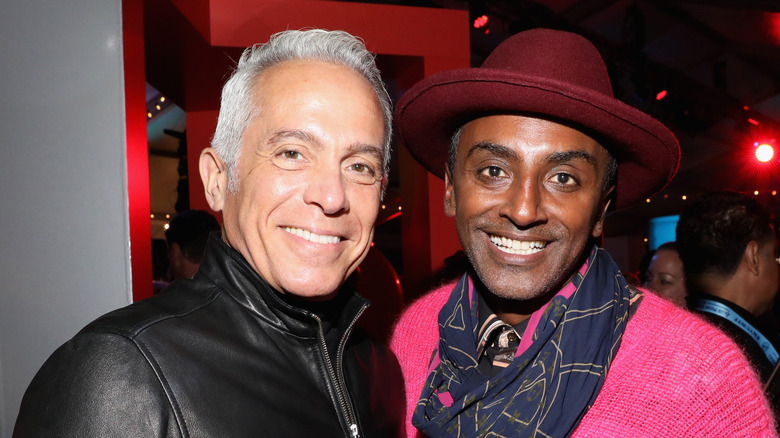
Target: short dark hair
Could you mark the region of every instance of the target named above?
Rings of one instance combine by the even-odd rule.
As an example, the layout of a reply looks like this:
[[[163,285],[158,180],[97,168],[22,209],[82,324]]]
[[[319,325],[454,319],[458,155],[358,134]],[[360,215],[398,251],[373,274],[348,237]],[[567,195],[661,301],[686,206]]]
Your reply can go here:
[[[741,193],[729,191],[723,191],[704,195],[694,200],[690,206],[682,212],[676,228],[676,237],[678,252],[683,263],[687,281],[696,287],[701,276],[705,274],[713,274],[724,277],[730,277],[736,272],[746,247],[750,241],[764,242],[773,239],[773,232],[769,213],[760,203],[751,197]]]
[[[213,231],[219,231],[220,227],[215,217],[206,211],[202,210],[185,210],[175,215],[170,222],[169,227],[165,232],[166,240],[169,246],[174,243],[178,244],[185,258],[191,262],[200,264],[209,234]]]

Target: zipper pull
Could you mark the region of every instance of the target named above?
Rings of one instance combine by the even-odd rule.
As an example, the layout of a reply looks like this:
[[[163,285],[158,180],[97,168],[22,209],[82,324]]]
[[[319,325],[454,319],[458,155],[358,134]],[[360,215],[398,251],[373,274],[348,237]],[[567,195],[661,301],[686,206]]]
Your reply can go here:
[[[351,434],[353,438],[359,438],[359,435],[358,428],[357,424],[351,424],[350,426]]]

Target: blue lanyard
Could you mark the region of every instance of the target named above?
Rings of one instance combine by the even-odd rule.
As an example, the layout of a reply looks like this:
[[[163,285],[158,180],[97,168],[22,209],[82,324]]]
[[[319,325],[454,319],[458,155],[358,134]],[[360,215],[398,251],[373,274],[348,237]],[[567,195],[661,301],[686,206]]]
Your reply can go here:
[[[725,318],[734,324],[756,341],[763,351],[766,356],[773,366],[777,363],[780,356],[770,341],[761,333],[748,322],[733,310],[724,304],[719,302],[706,299],[700,299],[696,305],[696,310],[716,315]]]

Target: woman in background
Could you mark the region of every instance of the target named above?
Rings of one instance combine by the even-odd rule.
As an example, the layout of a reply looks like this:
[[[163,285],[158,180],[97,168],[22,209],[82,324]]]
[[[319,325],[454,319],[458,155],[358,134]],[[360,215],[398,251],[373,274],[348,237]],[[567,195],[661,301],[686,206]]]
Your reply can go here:
[[[647,275],[644,286],[659,295],[666,298],[681,307],[686,307],[686,299],[688,294],[686,289],[683,265],[678,253],[675,241],[665,243],[658,247],[648,266]]]

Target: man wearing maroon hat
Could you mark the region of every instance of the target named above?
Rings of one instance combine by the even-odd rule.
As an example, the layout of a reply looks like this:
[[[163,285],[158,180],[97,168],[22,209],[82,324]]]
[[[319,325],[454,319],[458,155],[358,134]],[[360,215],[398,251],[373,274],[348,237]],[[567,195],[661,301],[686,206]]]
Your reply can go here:
[[[396,122],[400,138],[419,162],[445,181],[445,213],[455,218],[457,231],[471,267],[458,282],[431,292],[404,311],[391,340],[406,377],[408,435],[449,436],[774,436],[774,421],[760,385],[741,351],[723,334],[701,320],[663,300],[629,286],[609,254],[596,245],[609,205],[624,208],[665,187],[677,170],[680,150],[675,136],[658,121],[614,98],[605,66],[596,48],[582,37],[566,32],[538,29],[517,34],[501,44],[479,68],[448,71],[427,78],[410,89],[396,105]]]

